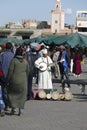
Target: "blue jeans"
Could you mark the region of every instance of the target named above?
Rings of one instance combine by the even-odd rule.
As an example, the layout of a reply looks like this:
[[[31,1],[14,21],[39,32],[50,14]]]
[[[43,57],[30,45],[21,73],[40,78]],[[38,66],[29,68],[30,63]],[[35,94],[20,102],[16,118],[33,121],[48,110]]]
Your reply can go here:
[[[65,71],[61,73],[62,86],[65,87],[64,77],[65,75],[67,85],[70,89],[70,82],[69,78],[68,71]]]

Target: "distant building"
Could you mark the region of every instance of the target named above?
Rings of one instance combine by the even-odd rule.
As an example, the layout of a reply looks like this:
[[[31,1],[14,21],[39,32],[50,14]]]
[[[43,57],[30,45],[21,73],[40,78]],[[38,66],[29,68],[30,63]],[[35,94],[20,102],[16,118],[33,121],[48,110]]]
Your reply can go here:
[[[22,24],[18,23],[16,23],[10,22],[6,24],[5,27],[11,29],[19,29],[23,28]]]
[[[47,21],[43,21],[29,20],[22,20],[22,24],[24,28],[34,29],[38,29],[49,28],[51,26],[49,26]]]
[[[78,32],[84,32],[85,33],[86,32],[87,34],[87,10],[78,10],[76,13],[76,25]]]
[[[37,28],[37,25],[41,22],[39,21],[33,20],[29,20],[23,19],[22,22],[23,27],[26,28]]]
[[[60,0],[56,0],[55,9],[51,11],[51,32],[54,33],[58,33],[61,31],[59,30],[64,30],[64,12],[65,11],[61,10],[61,1]]]
[[[41,29],[50,28],[50,24],[49,26],[47,21],[42,21],[37,25],[37,29]]]

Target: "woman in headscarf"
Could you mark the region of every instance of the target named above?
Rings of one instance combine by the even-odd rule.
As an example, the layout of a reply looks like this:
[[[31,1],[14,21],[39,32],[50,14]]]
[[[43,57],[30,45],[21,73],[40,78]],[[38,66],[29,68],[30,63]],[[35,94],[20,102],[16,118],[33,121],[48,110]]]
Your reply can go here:
[[[23,56],[23,50],[20,46],[19,48],[17,48],[15,55],[11,63],[8,71],[7,78],[9,83],[8,88],[8,94],[10,103],[12,110],[11,109],[11,114],[14,114],[15,111],[13,110],[16,108],[20,109],[19,110],[18,115],[20,115],[22,111],[23,108],[24,110],[25,100],[26,102],[27,88],[27,80],[29,72],[29,67],[27,62]]]

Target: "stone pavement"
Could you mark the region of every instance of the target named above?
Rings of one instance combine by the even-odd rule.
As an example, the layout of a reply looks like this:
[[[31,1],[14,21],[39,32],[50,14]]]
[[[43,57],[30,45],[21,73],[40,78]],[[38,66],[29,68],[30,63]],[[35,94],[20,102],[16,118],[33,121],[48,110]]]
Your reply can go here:
[[[56,101],[38,100],[34,100],[26,101],[25,108],[23,115],[20,116],[14,115],[13,116],[7,115],[4,117],[0,117],[0,130],[87,130],[87,86],[86,89],[86,93],[85,95],[81,95],[80,92],[80,86],[76,85],[72,85],[72,89],[71,87],[72,92],[74,95],[74,97],[72,101]],[[87,64],[86,64],[81,67],[83,67],[83,71],[80,77],[77,78],[84,78],[87,80]],[[54,88],[58,88],[58,91],[61,91],[61,88],[59,84],[55,84],[54,82]],[[75,78],[77,77],[72,76],[70,78]]]

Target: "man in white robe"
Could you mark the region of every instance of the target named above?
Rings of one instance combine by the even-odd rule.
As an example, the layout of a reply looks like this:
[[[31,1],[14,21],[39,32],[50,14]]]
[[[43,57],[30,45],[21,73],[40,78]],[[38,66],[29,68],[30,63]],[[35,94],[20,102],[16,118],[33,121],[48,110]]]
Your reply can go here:
[[[35,63],[35,67],[37,67],[39,72],[38,73],[38,89],[53,89],[52,83],[51,70],[50,64],[54,63],[53,62],[50,57],[49,57],[47,53],[47,49],[43,49],[42,55],[43,53],[43,55],[36,60]]]

